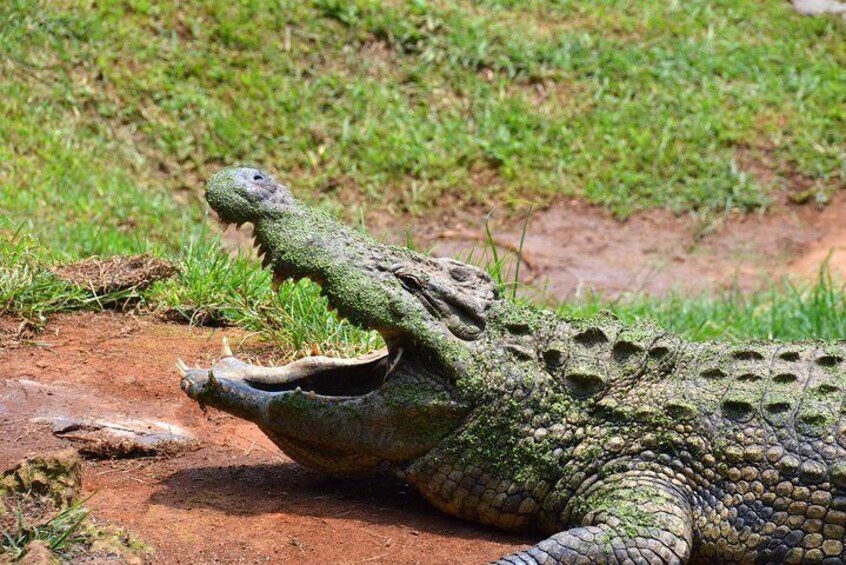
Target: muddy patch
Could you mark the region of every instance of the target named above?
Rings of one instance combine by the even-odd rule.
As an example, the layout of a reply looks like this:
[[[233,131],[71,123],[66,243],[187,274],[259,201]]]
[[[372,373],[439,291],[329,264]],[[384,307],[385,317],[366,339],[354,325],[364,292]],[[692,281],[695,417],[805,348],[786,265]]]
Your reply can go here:
[[[768,213],[731,215],[704,223],[688,216],[679,217],[660,211],[636,215],[623,222],[612,218],[604,210],[576,201],[561,202],[533,213],[523,234],[525,218],[491,217],[483,211],[460,211],[404,223],[376,217],[370,222],[371,230],[385,240],[402,244],[411,233],[416,247],[440,255],[481,263],[493,260],[484,222],[488,222],[498,254],[508,265],[505,277],[512,280],[519,256],[521,282],[536,288],[540,299],[559,300],[579,298],[592,291],[611,299],[638,292],[660,297],[677,291],[685,294],[719,291],[733,286],[751,292],[785,276],[814,279],[825,261],[835,273],[846,274],[846,198],[837,193],[827,206],[781,204]]]

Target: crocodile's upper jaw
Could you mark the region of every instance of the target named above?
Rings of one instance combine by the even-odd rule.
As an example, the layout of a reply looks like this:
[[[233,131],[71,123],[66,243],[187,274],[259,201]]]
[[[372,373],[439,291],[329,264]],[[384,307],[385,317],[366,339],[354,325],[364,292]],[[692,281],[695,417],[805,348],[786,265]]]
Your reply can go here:
[[[275,280],[308,278],[320,284],[332,308],[352,322],[381,333],[387,345],[386,350],[351,361],[314,356],[277,369],[252,367],[226,355],[211,371],[187,370],[182,387],[195,400],[255,421],[284,448],[290,448],[314,466],[330,467],[354,454],[360,468],[386,461],[404,461],[423,454],[444,434],[454,429],[468,409],[467,398],[458,398],[456,381],[469,370],[474,344],[485,330],[487,312],[497,295],[494,284],[484,271],[454,261],[427,257],[402,248],[381,245],[359,231],[348,228],[327,215],[298,204],[286,187],[256,169],[226,169],[209,180],[206,198],[223,223],[254,224],[254,240],[265,265],[273,270]],[[316,463],[313,458],[335,453],[332,465]]]

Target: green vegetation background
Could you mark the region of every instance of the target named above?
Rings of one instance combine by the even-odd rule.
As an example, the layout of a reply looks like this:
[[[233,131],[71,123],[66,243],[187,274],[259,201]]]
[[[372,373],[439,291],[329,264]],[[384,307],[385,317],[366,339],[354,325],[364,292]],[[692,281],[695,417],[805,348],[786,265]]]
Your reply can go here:
[[[222,166],[246,162],[274,168],[308,201],[337,212],[366,206],[419,214],[445,200],[463,203],[542,203],[562,195],[581,197],[621,217],[655,207],[702,214],[766,208],[772,194],[795,182],[823,189],[846,176],[846,26],[839,19],[797,17],[787,2],[754,0],[607,0],[349,1],[333,0],[153,1],[11,0],[0,3],[0,261],[0,309],[38,321],[54,310],[101,307],[105,299],[59,283],[44,270],[55,261],[87,256],[150,251],[182,261],[184,275],[144,294],[149,305],[178,307],[189,317],[208,311],[253,328],[295,351],[315,342],[331,349],[367,349],[377,339],[331,317],[311,284],[286,285],[278,295],[269,290],[268,276],[247,259],[231,259],[211,240],[199,195],[203,180]],[[625,318],[647,315],[691,337],[844,337],[846,301],[841,285],[824,276],[814,288],[780,286],[753,296],[637,298],[608,306],[600,298],[561,309],[579,315],[609,306]],[[754,176],[748,171],[767,162],[769,174]]]

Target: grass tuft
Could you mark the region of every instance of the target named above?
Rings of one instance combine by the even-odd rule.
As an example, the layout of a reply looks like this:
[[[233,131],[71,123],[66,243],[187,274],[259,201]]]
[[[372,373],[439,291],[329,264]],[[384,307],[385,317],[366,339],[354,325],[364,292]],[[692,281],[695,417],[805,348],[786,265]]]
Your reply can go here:
[[[170,310],[189,323],[222,324],[237,325],[257,332],[293,356],[310,353],[313,345],[326,353],[356,355],[380,347],[383,343],[377,333],[357,328],[329,311],[326,299],[320,294],[319,287],[307,280],[283,283],[277,291],[272,290],[270,273],[259,266],[255,261],[240,255],[234,257],[220,246],[219,241],[203,239],[190,241],[181,257],[182,273],[173,279],[157,283],[146,295],[148,301],[161,309]]]
[[[572,316],[589,316],[607,309],[629,323],[641,317],[653,319],[662,326],[692,340],[699,341],[714,339],[729,341],[753,339],[774,340],[806,340],[811,339],[842,340],[846,334],[846,286],[832,276],[828,266],[824,264],[813,284],[796,283],[786,279],[760,292],[745,293],[736,288],[717,295],[683,296],[678,294],[659,299],[653,298],[635,297],[618,301],[605,301],[598,295],[591,295],[583,302],[562,304],[558,308],[559,314]]]
[[[83,505],[86,500],[80,500],[60,511],[47,521],[39,524],[30,524],[26,518],[24,511],[18,509],[14,511],[16,522],[14,531],[4,532],[0,541],[0,555],[10,558],[13,562],[23,557],[32,542],[43,542],[51,553],[61,556],[74,550],[77,546],[87,544],[89,539],[84,530],[83,524],[88,517],[89,512]]]

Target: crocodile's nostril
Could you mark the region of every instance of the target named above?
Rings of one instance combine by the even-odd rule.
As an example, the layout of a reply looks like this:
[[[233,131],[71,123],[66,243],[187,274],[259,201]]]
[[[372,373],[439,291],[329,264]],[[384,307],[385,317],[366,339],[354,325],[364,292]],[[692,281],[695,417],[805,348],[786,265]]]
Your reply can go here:
[[[256,173],[255,175],[254,173],[253,180],[256,181],[262,180],[265,178],[260,173]]]

